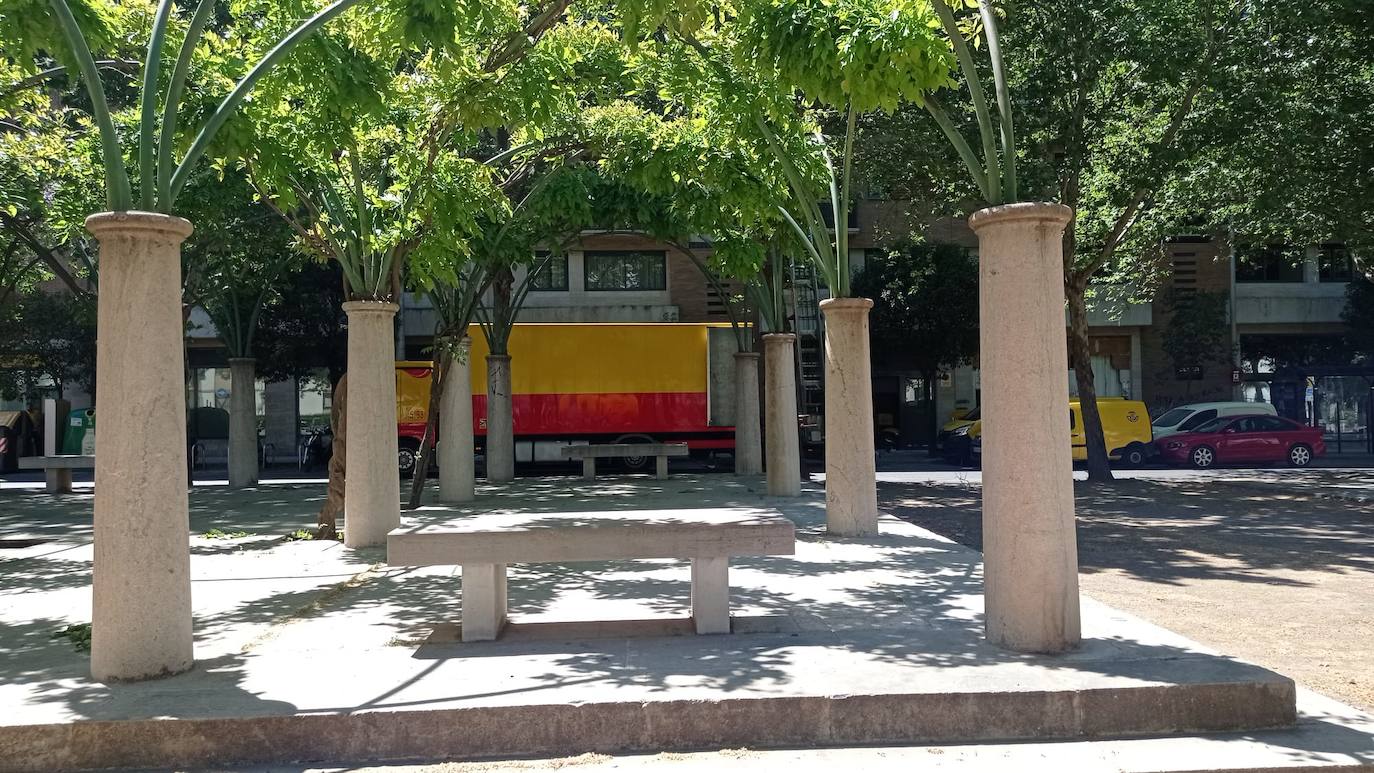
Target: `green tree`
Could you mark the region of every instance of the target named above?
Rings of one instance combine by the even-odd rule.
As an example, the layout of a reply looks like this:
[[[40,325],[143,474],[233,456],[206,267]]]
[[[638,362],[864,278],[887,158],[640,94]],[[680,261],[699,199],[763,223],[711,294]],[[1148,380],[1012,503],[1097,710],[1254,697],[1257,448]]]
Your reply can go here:
[[[854,289],[875,301],[869,328],[874,351],[885,359],[920,372],[926,391],[922,398],[929,410],[930,448],[933,454],[938,427],[934,387],[940,372],[977,360],[979,340],[978,323],[978,262],[964,248],[951,245],[912,244],[897,249],[882,257],[869,259],[854,280]]]
[[[1347,289],[1346,304],[1342,312],[1342,318],[1349,330],[1348,340],[1353,350],[1368,364],[1374,363],[1374,282],[1367,278],[1361,277],[1352,282]]]
[[[1173,290],[1165,294],[1164,309],[1169,318],[1161,337],[1162,346],[1175,372],[1218,365],[1229,365],[1232,360],[1232,346],[1229,320],[1229,295],[1224,291],[1184,293]]]
[[[74,383],[93,391],[95,372],[95,306],[93,297],[62,292],[34,290],[14,302],[0,305],[0,393],[10,400],[33,392],[44,382],[51,383],[59,399]]]

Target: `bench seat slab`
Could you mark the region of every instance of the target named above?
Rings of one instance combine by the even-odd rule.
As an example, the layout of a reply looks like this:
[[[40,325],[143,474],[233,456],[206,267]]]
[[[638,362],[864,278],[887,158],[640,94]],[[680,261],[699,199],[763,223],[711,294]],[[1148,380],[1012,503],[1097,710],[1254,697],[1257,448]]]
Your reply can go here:
[[[464,565],[470,563],[526,563],[596,561],[636,559],[721,557],[795,554],[794,524],[782,516],[762,514],[710,522],[694,522],[686,512],[680,519],[669,513],[655,519],[616,518],[614,513],[586,513],[584,518],[530,516],[527,520],[504,522],[500,518],[485,519],[479,515],[468,522],[444,527],[393,530],[388,538],[388,564],[402,566]],[[483,522],[492,524],[492,528],[483,528]]]

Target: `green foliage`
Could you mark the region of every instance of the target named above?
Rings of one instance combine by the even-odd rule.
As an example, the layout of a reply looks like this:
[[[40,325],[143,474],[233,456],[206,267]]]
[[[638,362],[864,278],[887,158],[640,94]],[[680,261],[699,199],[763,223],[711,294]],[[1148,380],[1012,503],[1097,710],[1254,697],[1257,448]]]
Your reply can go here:
[[[1348,339],[1351,349],[1361,355],[1366,363],[1374,363],[1374,282],[1367,278],[1361,277],[1347,287],[1346,304],[1342,312],[1342,318],[1349,330]]]
[[[53,633],[51,639],[67,639],[78,652],[89,652],[91,648],[91,623],[86,623],[69,625]]]
[[[912,367],[929,378],[941,371],[976,361],[979,341],[978,323],[979,307],[977,262],[965,248],[951,245],[914,244],[896,249],[884,256],[870,258],[854,279],[854,292],[874,300],[874,307],[870,315],[870,332],[874,352],[892,358],[899,367]]]
[[[1230,301],[1226,292],[1199,291],[1186,294],[1172,291],[1165,296],[1165,310],[1169,317],[1161,336],[1162,347],[1176,369],[1216,363],[1230,363],[1232,353],[1228,309]]]
[[[216,540],[239,539],[251,536],[251,534],[245,531],[233,531],[227,532],[217,528],[213,528],[200,535],[206,539]]]
[[[16,302],[0,304],[0,393],[11,399],[20,397],[37,387],[40,377],[55,385],[59,396],[71,385],[80,384],[89,391],[94,389],[96,350],[96,313],[94,296],[36,290],[18,298]]]
[[[950,51],[938,34],[939,24],[929,0],[765,0],[742,4],[734,53],[741,68],[758,68],[764,81],[785,92],[798,91],[816,103],[841,111],[871,112],[877,110],[892,112],[903,101],[923,104],[926,93],[954,85],[949,73],[954,64]]]

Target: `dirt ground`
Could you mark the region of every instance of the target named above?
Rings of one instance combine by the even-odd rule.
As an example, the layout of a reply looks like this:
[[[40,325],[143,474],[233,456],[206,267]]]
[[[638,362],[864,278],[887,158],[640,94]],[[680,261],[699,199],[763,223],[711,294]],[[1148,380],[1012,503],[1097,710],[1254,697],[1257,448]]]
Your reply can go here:
[[[1076,484],[1081,587],[1086,594],[1227,653],[1276,670],[1317,691],[1368,710],[1374,709],[1374,505],[1305,496],[1299,486],[1276,494],[1271,486],[1215,481],[1167,481],[1122,480],[1110,485]],[[894,515],[981,550],[981,495],[976,485],[880,484],[880,506]]]

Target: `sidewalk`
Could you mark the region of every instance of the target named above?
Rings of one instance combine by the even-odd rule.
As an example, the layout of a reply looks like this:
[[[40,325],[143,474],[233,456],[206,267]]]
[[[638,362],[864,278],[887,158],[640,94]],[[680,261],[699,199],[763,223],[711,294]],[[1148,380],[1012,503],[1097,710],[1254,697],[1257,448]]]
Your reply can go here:
[[[682,627],[689,593],[685,561],[633,561],[512,567],[509,593],[514,627],[500,642],[461,645],[452,640],[460,582],[453,568],[387,567],[381,549],[350,551],[336,543],[286,542],[279,535],[312,522],[323,486],[267,486],[244,492],[200,488],[192,493],[193,569],[198,668],[186,674],[152,682],[107,687],[88,680],[85,657],[54,632],[89,619],[89,497],[6,492],[0,534],[46,540],[9,552],[0,579],[0,769],[100,766],[209,766],[294,760],[485,757],[611,751],[1074,738],[1268,727],[1292,720],[1293,682],[1085,598],[1083,648],[1063,657],[1022,656],[992,648],[982,641],[980,555],[911,524],[885,517],[880,538],[832,539],[823,535],[823,497],[815,487],[795,500],[768,499],[758,479],[684,475],[661,483],[645,478],[607,479],[590,486],[571,478],[524,479],[468,508],[429,508],[405,515],[408,521],[450,519],[474,512],[588,513],[609,510],[661,513],[677,508],[769,508],[798,524],[798,555],[737,559],[731,573],[735,633],[727,636],[670,635]],[[1302,726],[1257,740],[1252,732],[1220,738],[1275,761],[1295,752],[1322,765],[1374,755],[1367,715],[1319,712],[1305,702]]]

